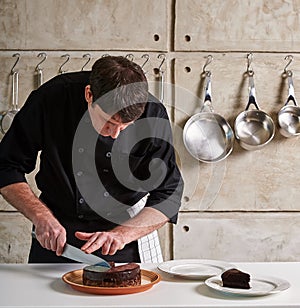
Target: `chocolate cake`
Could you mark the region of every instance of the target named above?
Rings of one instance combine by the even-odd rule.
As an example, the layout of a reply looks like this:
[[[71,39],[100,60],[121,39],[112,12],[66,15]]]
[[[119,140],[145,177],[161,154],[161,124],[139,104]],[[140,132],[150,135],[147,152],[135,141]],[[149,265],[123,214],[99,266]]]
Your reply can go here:
[[[250,279],[250,275],[247,273],[245,273],[237,269],[230,269],[222,273],[221,278],[223,283],[223,287],[235,288],[244,289],[250,289],[250,284],[249,286]]]
[[[141,284],[141,275],[140,266],[135,263],[128,263],[128,264],[116,266],[113,263],[111,268],[107,270],[100,266],[94,265],[86,266],[83,270],[83,284],[88,286],[109,287],[121,287],[136,286]]]

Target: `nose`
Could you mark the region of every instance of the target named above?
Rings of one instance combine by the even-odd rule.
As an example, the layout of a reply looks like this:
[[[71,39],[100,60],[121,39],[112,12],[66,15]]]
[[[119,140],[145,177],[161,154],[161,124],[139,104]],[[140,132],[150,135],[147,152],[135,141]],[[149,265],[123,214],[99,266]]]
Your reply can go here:
[[[110,130],[110,134],[111,138],[115,139],[119,136],[121,129],[119,127],[115,126],[116,127],[111,127]]]

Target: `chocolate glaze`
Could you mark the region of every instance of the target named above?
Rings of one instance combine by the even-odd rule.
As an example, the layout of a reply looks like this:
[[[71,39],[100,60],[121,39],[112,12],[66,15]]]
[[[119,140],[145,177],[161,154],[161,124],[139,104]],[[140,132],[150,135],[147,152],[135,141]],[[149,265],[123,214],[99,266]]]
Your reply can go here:
[[[135,263],[130,263],[118,266],[114,266],[108,270],[104,272],[100,272],[93,266],[88,266],[83,269],[83,284],[91,286],[114,287],[122,287],[140,285],[141,283],[141,279],[140,266]]]

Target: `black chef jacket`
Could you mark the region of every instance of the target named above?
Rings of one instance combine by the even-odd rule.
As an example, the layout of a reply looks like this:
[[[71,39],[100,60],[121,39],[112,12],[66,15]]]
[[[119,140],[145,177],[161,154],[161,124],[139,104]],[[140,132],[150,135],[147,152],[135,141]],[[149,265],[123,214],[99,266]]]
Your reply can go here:
[[[175,161],[175,155],[170,136],[172,134],[165,107],[150,93],[144,113],[133,125],[121,132],[117,139],[98,135],[91,124],[84,93],[85,86],[89,83],[89,71],[62,74],[53,78],[31,93],[21,110],[17,113],[11,127],[0,142],[0,188],[13,183],[26,182],[25,175],[35,170],[37,156],[40,151],[40,166],[35,180],[41,193],[40,198],[51,210],[67,231],[67,242],[79,247],[84,244],[73,236],[75,231],[93,232],[109,230],[129,218],[127,209],[148,194],[146,206],[155,208],[165,214],[172,223],[176,223],[182,195],[183,181]],[[144,187],[141,183],[151,176],[148,167],[155,157],[163,160],[166,167],[166,173],[163,179],[158,180],[156,185],[151,184]],[[141,182],[127,187],[115,174],[112,162],[112,153],[117,152],[114,160],[123,164],[129,158],[130,173],[128,177],[128,183],[134,178]],[[106,259],[121,262],[138,261],[137,252],[137,242],[132,242],[114,256],[105,256]],[[38,242],[34,240],[31,252],[31,262],[38,262],[41,257],[48,262],[65,262],[60,259],[46,257],[50,252],[38,247]],[[142,126],[147,126],[149,137],[140,139],[133,147],[129,146],[132,136],[137,136],[142,127],[137,124],[144,119]],[[164,120],[163,129],[153,121],[158,119]],[[102,255],[98,250],[95,254]],[[155,170],[160,170],[158,164]],[[116,140],[118,144],[115,151]]]

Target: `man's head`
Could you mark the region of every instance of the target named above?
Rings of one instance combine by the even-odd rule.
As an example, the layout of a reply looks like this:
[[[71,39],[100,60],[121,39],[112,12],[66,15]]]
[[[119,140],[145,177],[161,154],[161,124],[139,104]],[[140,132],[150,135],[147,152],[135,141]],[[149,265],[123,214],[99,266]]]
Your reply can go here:
[[[90,85],[86,86],[85,92],[85,96],[89,106],[89,111],[95,128],[101,135],[116,138],[121,130],[125,129],[129,125],[141,116],[144,111],[148,96],[148,83],[141,67],[135,63],[121,56],[107,56],[101,58],[94,63],[90,77]]]
[[[101,58],[94,63],[90,77],[90,85],[87,86],[85,93],[86,99],[89,104],[89,110],[92,117],[93,123],[98,132],[104,136],[110,136],[115,139],[121,130],[125,129],[129,125],[139,118],[143,112],[148,98],[148,85],[147,80],[140,66],[122,56],[107,56]],[[99,121],[103,116],[107,121],[105,127]],[[113,133],[109,132],[115,128],[117,130]]]

